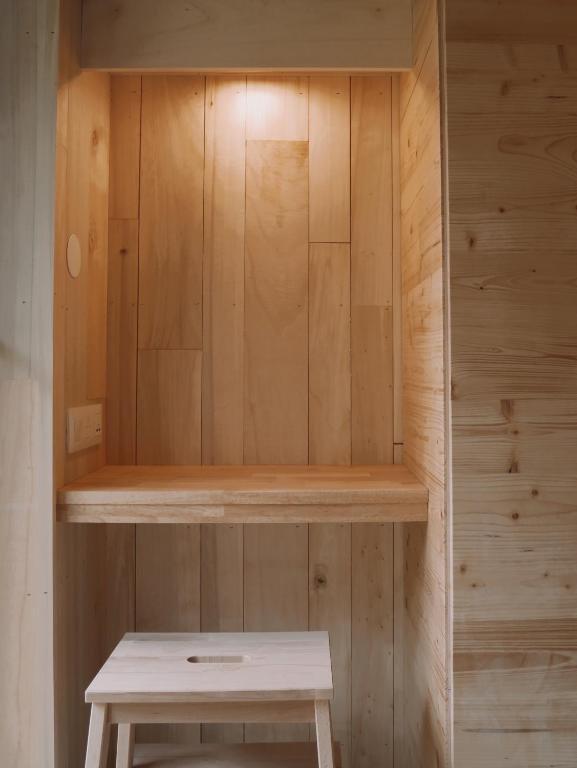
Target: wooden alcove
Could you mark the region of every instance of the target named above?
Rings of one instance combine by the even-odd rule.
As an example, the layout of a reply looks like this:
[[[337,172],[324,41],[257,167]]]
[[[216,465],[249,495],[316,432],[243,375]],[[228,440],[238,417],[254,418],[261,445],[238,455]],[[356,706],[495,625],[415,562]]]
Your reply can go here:
[[[55,288],[56,628],[57,750],[63,765],[81,763],[88,719],[81,696],[91,677],[124,631],[329,629],[336,687],[333,716],[344,768],[398,764],[402,753],[411,764],[448,765],[448,677],[446,635],[445,400],[438,31],[435,2],[417,2],[411,38],[414,64],[332,71],[235,72],[162,71],[176,68],[117,60],[107,66],[91,49],[90,70],[79,67],[80,10],[72,0],[62,5],[58,123]],[[201,742],[307,739],[302,726],[201,726],[142,730],[141,738]],[[66,454],[66,409],[88,403],[104,404],[104,443],[76,454]],[[75,280],[66,271],[66,246],[71,233],[79,237],[84,265]],[[96,3],[86,3],[84,40]],[[126,49],[111,32],[113,55]]]

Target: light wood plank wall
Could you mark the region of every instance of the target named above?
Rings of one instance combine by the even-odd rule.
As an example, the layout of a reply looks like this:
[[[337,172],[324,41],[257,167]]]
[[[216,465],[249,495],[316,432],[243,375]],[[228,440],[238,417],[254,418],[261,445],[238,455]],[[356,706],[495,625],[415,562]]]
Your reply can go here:
[[[108,456],[119,463],[392,463],[395,439],[402,446],[400,410],[400,348],[394,344],[400,313],[398,225],[397,164],[393,159],[397,83],[391,76],[365,77],[114,75],[112,81],[108,360]],[[347,767],[393,766],[394,606],[392,525],[287,525],[138,527],[136,538],[136,630],[268,630],[329,628],[331,635],[336,687],[333,717]],[[309,737],[308,729],[233,725],[171,731],[174,739],[230,740]]]
[[[106,445],[69,455],[66,451],[66,408],[98,402],[106,406],[107,380],[107,298],[110,76],[100,73],[81,73],[77,64],[80,33],[80,4],[73,0],[63,0],[60,7],[59,79],[56,124],[56,210],[54,256],[54,483],[57,487],[103,465],[106,461]],[[54,531],[55,715],[55,764],[60,768],[83,765],[89,712],[84,702],[84,690],[122,633],[133,627],[134,526],[71,526],[56,524]],[[69,236],[74,233],[79,237],[83,259],[80,276],[73,280],[67,272],[66,249]],[[25,764],[47,765],[48,751],[42,757]],[[125,297],[130,296],[130,286],[124,283]]]
[[[577,754],[577,393],[577,219],[575,207],[577,199],[577,8],[573,0],[517,2],[513,0],[446,0],[447,60],[453,400],[454,553],[455,765],[521,768],[574,767]]]
[[[397,629],[403,640],[403,658],[399,663],[401,683],[396,693],[396,715],[400,746],[396,754],[397,768],[433,768],[450,765],[450,638],[447,501],[445,492],[447,470],[446,427],[447,419],[446,394],[448,386],[445,362],[445,318],[442,208],[441,119],[439,61],[439,32],[436,0],[416,0],[414,7],[415,67],[400,78],[400,152],[402,287],[404,440],[403,461],[429,489],[429,521],[427,527],[407,524],[402,532],[402,552],[396,552],[404,562],[404,583],[397,588],[398,597],[404,592],[404,610],[397,615]],[[468,757],[461,765],[470,765]]]
[[[0,586],[0,744],[2,764],[14,768],[54,766],[54,683],[52,621],[53,607],[52,492],[52,298],[53,294],[52,249],[54,226],[55,138],[57,53],[56,38],[58,3],[53,0],[9,0],[3,2],[0,29],[0,116]]]

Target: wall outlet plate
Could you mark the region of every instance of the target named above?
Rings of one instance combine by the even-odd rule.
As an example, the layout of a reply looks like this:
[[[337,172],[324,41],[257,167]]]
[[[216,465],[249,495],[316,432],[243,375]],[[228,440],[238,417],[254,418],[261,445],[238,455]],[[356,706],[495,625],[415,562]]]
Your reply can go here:
[[[67,412],[67,449],[68,453],[74,453],[101,444],[102,440],[102,404],[91,405],[69,408]]]

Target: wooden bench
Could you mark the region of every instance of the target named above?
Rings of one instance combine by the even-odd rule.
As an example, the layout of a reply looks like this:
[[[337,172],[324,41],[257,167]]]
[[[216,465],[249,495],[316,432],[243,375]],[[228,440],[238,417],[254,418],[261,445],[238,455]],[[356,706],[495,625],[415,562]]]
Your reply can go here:
[[[86,691],[86,701],[92,704],[85,768],[105,768],[111,724],[118,724],[117,768],[127,768],[134,764],[134,725],[141,723],[314,723],[316,728],[316,745],[319,768],[334,768],[330,709],[333,689],[328,634],[324,632],[296,632],[292,633],[213,633],[127,634],[115,649]],[[177,762],[162,762],[162,755],[157,755],[157,762],[137,762],[136,765],[174,766],[222,764],[215,751],[204,751],[173,757]],[[307,766],[306,749],[299,752],[277,752],[278,765]],[[259,747],[239,746],[236,757],[257,765],[249,752]],[[270,762],[275,756],[274,751],[261,754],[262,766],[277,765]],[[229,751],[228,761],[235,756]],[[136,758],[147,760],[141,753]]]

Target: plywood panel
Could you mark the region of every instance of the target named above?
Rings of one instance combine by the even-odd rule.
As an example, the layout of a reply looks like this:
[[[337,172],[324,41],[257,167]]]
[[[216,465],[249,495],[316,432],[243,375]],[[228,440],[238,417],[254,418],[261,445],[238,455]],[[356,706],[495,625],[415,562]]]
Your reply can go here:
[[[138,291],[138,222],[133,220],[109,220],[109,246],[108,251],[107,378],[106,436],[107,460],[112,464],[136,464],[136,398],[137,366],[137,313]]]
[[[203,287],[204,304],[202,409],[203,413],[202,456],[204,463],[239,464],[243,462],[243,433],[244,269],[245,175],[246,80],[242,78],[208,78],[206,89],[205,177],[204,184],[204,254]]]
[[[310,248],[309,340],[309,459],[312,464],[346,464],[350,462],[351,452],[351,369],[350,346],[350,247],[344,244],[312,244]]]
[[[141,76],[118,75],[111,78],[110,111],[111,130],[109,192],[109,218],[114,219],[137,219],[139,214],[140,139],[141,121]]]
[[[307,213],[308,185],[307,145],[303,142],[252,141],[247,144],[246,277],[245,282],[245,429],[244,457],[246,462],[307,463],[308,386],[307,337],[308,220]]]
[[[455,273],[451,281],[453,398],[454,550],[455,760],[476,753],[471,764],[478,764],[482,753],[496,766],[571,766],[577,749],[577,734],[566,727],[575,710],[574,661],[576,567],[574,557],[577,535],[574,458],[577,443],[575,383],[575,264],[567,252],[577,233],[572,192],[566,187],[576,168],[570,147],[575,145],[573,94],[576,76],[574,4],[566,2],[459,2],[448,3],[447,68],[451,263]]]
[[[114,3],[110,0],[85,0],[83,6],[83,66],[108,69],[138,68],[212,70],[285,69],[393,69],[411,66],[411,7],[403,0],[382,0],[377,7],[369,0],[335,0],[328,5],[295,0],[288,7],[282,3],[241,6],[231,0],[201,0],[191,9],[174,0],[165,1],[161,9],[151,0],[124,0]]]
[[[314,77],[310,79],[309,96],[310,209],[309,237],[311,242],[349,242],[350,238],[350,76],[333,77]]]
[[[143,349],[200,349],[202,344],[202,289],[204,126],[204,78],[188,76],[143,77],[142,86],[142,159],[140,173],[141,198],[140,202],[139,347]]]
[[[373,77],[351,77],[351,258],[352,262],[351,283],[351,306],[377,305],[382,306],[392,306],[392,169],[391,76]]]
[[[281,77],[280,76],[249,76],[247,80],[247,140],[271,140],[304,141],[308,140],[308,97],[309,83],[308,78],[296,75]]]
[[[201,352],[194,350],[140,350],[138,361],[137,459],[139,464],[200,464],[201,442]]]

